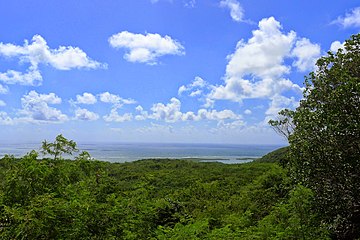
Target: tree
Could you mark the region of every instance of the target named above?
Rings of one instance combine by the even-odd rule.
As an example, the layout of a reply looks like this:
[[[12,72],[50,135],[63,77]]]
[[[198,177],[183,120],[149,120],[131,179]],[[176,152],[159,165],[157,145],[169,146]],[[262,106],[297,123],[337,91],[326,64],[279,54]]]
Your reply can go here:
[[[93,159],[90,154],[90,153],[86,151],[82,151],[76,158],[75,156],[75,160],[84,160],[86,161],[93,160]]]
[[[51,143],[47,142],[46,140],[42,142],[41,152],[45,155],[47,154],[52,155],[54,156],[54,160],[61,159],[61,156],[63,153],[72,155],[73,153],[78,151],[76,144],[76,142],[67,139],[61,134],[56,137],[55,142]]]
[[[281,110],[278,115],[276,120],[270,120],[269,123],[274,130],[276,132],[283,137],[284,137],[288,140],[291,134],[294,132],[295,126],[292,119],[294,114],[294,111],[287,109],[283,109],[285,110]]]
[[[354,239],[360,237],[360,115],[360,34],[356,34],[345,42],[344,49],[339,49],[336,53],[328,52],[327,56],[321,58],[316,62],[317,70],[309,74],[305,81],[304,99],[300,103],[299,107],[292,113],[291,120],[295,127],[293,133],[289,135],[290,151],[289,157],[292,173],[295,180],[312,189],[315,195],[318,210],[326,223],[330,224],[335,238],[340,239]],[[273,121],[280,126],[285,127],[282,122]],[[286,118],[285,114],[281,115]]]

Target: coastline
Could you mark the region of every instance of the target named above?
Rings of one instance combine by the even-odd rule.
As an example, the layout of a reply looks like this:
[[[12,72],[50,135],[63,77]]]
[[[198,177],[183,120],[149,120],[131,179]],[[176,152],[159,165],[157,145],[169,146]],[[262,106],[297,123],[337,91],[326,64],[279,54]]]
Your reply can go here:
[[[181,159],[199,161],[205,161],[212,162],[216,161],[226,163],[239,163],[251,161],[261,157],[266,154],[280,147],[279,145],[253,145],[219,144],[212,144],[158,143],[80,143],[77,148],[81,151],[88,151],[92,157],[97,160],[111,162],[130,162],[145,159]],[[9,144],[0,144],[0,157],[2,157],[6,154],[13,155],[16,157],[21,157],[32,150],[39,151],[41,144],[39,143],[9,143]],[[64,155],[64,158],[73,158],[74,156],[68,156]]]

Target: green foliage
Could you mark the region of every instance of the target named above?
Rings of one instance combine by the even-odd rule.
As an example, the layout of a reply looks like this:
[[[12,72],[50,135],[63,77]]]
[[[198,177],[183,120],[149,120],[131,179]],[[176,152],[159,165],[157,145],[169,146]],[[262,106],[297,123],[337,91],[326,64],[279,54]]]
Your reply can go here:
[[[326,223],[330,224],[331,230],[335,237],[339,239],[353,239],[360,238],[360,139],[360,34],[356,34],[345,42],[345,49],[339,49],[337,53],[328,52],[328,55],[321,58],[317,61],[317,70],[309,74],[305,81],[306,85],[304,97],[296,111],[291,112],[291,121],[296,126],[293,133],[289,135],[290,151],[289,156],[293,177],[296,182],[301,183],[310,188],[314,193],[317,212]],[[281,122],[274,122],[281,126]]]
[[[268,215],[258,222],[258,225],[252,228],[248,234],[254,238],[252,239],[309,239],[316,240],[314,239],[322,240],[329,239],[328,234],[326,230],[326,226],[321,225],[317,216],[313,209],[313,200],[314,202],[313,194],[311,190],[300,185],[298,185],[290,192],[288,200],[275,205],[269,215]]]
[[[79,159],[79,161],[63,160],[37,159],[37,152],[31,152],[19,160],[8,156],[0,160],[0,176],[4,176],[0,191],[0,239],[253,239],[252,235],[262,239],[266,236],[277,237],[276,229],[281,229],[284,239],[291,239],[298,234],[297,224],[301,224],[302,229],[313,232],[312,239],[319,239],[324,236],[316,225],[317,218],[310,210],[312,195],[305,191],[291,192],[291,187],[286,171],[277,164],[267,163],[251,163],[235,165],[216,163],[204,163],[181,160],[145,160],[129,163],[112,163]],[[281,217],[281,228],[277,227],[279,223],[276,217],[286,211]],[[291,228],[285,226],[288,222],[292,223]],[[308,213],[304,219],[304,212]]]
[[[70,154],[71,156],[74,152],[78,151],[76,144],[76,142],[67,139],[60,134],[61,135],[58,135],[53,143],[45,141],[42,142],[41,152],[45,155],[48,154],[54,156],[54,160],[56,160],[61,159],[61,155],[65,153],[66,154]]]

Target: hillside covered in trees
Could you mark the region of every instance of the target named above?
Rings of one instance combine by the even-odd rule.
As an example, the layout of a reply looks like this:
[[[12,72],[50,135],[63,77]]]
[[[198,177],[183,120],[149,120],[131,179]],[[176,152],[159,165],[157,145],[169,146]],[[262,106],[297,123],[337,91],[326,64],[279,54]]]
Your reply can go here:
[[[182,160],[146,160],[120,164],[80,159],[75,161],[46,159],[36,160],[36,155],[29,154],[18,160],[8,156],[0,160],[0,180],[1,184],[0,201],[1,206],[0,225],[0,239],[7,239],[272,239],[284,238],[289,239],[326,239],[326,231],[318,224],[316,215],[311,215],[312,192],[304,187],[291,185],[285,170],[274,163],[251,163],[235,165],[216,163],[204,163]]]

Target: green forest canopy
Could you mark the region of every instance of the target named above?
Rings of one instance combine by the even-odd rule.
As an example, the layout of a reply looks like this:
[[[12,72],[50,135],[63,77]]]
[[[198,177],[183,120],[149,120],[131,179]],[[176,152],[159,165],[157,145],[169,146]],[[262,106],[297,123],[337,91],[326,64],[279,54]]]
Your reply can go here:
[[[316,62],[317,70],[310,73],[305,82],[306,86],[304,93],[304,99],[300,101],[300,105],[295,111],[287,110],[281,112],[282,117],[278,120],[270,121],[271,125],[280,133],[288,137],[290,145],[288,159],[288,164],[292,178],[296,183],[300,183],[312,190],[316,199],[314,207],[321,216],[323,222],[329,225],[334,238],[341,239],[355,239],[360,238],[360,127],[360,34],[351,36],[349,40],[345,41],[344,48],[340,48],[336,53],[328,52],[327,56],[321,58]]]

